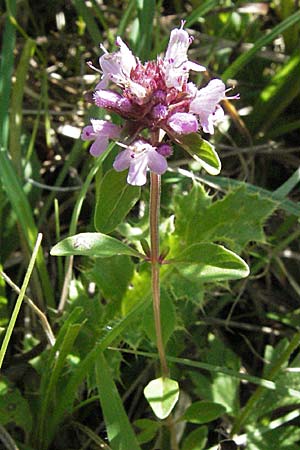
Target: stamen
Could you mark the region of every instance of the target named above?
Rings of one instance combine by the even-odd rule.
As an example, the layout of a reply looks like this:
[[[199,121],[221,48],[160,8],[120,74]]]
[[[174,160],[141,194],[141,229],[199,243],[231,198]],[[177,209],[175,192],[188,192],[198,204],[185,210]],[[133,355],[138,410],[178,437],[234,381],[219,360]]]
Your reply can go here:
[[[102,74],[102,71],[94,66],[92,62],[93,61],[87,61],[86,63],[88,66],[89,67],[93,70],[97,72]]]
[[[108,54],[109,53],[102,43],[100,45],[101,50],[106,54]]]

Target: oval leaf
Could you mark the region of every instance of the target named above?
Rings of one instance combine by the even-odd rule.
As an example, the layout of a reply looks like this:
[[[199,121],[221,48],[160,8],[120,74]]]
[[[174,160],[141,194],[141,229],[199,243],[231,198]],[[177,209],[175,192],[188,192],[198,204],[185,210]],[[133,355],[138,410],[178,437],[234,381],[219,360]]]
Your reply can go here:
[[[209,243],[198,243],[190,246],[183,251],[178,258],[172,259],[171,262],[179,265],[179,269],[182,274],[186,276],[207,281],[226,280],[243,278],[249,276],[249,268],[245,261],[233,252],[220,245]]]
[[[207,439],[207,436],[208,430],[206,426],[202,426],[191,432],[184,441],[183,444],[182,450],[204,450]]]
[[[197,133],[189,133],[191,134],[184,135],[177,139],[178,142],[193,158],[200,163],[205,170],[211,175],[219,175],[221,168],[221,163],[217,153],[216,152],[213,145],[207,141],[201,138],[201,136]]]
[[[110,233],[120,224],[128,213],[139,199],[141,190],[140,187],[129,185],[126,180],[127,175],[126,171],[118,172],[112,169],[105,174],[102,180],[97,193],[96,206],[94,221],[96,230],[103,233]]]
[[[226,412],[226,408],[223,405],[209,401],[197,401],[190,405],[185,412],[181,418],[181,420],[187,421],[191,423],[199,424],[203,424],[214,420],[221,416]]]
[[[62,256],[77,255],[95,257],[108,257],[121,254],[140,257],[141,255],[135,250],[116,239],[100,233],[90,232],[82,233],[66,238],[54,246],[51,250],[50,254],[53,256]]]
[[[167,418],[173,409],[179,397],[179,388],[178,383],[174,380],[167,378],[161,378],[163,377],[150,381],[144,390],[144,394],[154,413],[159,419],[163,419]]]

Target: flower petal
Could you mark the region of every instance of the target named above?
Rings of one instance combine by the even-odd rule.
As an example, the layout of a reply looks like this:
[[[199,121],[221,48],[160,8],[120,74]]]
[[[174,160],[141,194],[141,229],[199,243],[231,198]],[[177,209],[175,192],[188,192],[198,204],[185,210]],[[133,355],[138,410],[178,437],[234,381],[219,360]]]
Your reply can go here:
[[[150,150],[148,153],[148,165],[150,170],[157,174],[162,174],[167,170],[168,166],[167,162],[165,158],[165,157],[160,154],[155,150]]]
[[[205,132],[212,134],[214,133],[214,122],[220,117],[218,117],[220,113],[215,114],[219,105],[217,104],[227,96],[225,95],[226,89],[224,83],[218,79],[214,79],[209,82],[207,86],[199,90],[196,95],[195,99],[191,101],[190,108],[190,112],[195,113],[199,115],[200,124]]]
[[[95,135],[93,127],[90,125],[83,127],[83,129],[81,135],[81,139],[84,140],[91,140],[95,139]]]
[[[168,120],[168,124],[176,133],[181,134],[187,134],[195,132],[198,130],[198,123],[197,119],[193,114],[187,113],[174,113]]]
[[[110,122],[105,120],[95,119],[91,119],[91,123],[95,134],[96,135],[106,136],[110,138],[115,138],[119,137],[119,136],[121,129],[120,127]]]
[[[104,136],[98,136],[95,141],[90,148],[90,154],[95,157],[97,157],[101,155],[106,149],[108,145],[108,137]]]
[[[131,70],[136,67],[137,62],[136,59],[131,51],[119,36],[118,36],[116,40],[116,44],[120,47],[120,51],[122,62],[122,68],[124,73],[125,73],[129,78]]]
[[[117,171],[122,171],[126,169],[130,166],[132,160],[131,156],[131,152],[128,147],[127,149],[119,153],[116,158],[113,164],[113,168]]]
[[[145,184],[147,180],[146,175],[148,163],[147,153],[144,153],[132,159],[129,169],[127,180],[129,184],[136,186],[141,186]]]
[[[213,113],[218,103],[226,97],[225,92],[226,90],[225,85],[220,79],[214,79],[209,82],[207,86],[201,89],[197,92],[196,97],[191,103],[190,108],[190,112],[199,113],[204,111],[208,114]]]

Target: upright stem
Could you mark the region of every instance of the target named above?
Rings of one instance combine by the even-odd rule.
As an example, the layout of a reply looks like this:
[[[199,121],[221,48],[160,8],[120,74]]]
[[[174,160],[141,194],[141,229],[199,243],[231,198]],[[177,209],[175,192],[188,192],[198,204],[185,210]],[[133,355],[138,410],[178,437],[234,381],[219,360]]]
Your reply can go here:
[[[160,175],[151,172],[150,201],[150,236],[151,256],[152,280],[152,288],[153,306],[155,326],[156,333],[157,347],[159,355],[162,373],[163,378],[169,376],[169,371],[166,359],[165,351],[163,342],[161,322],[160,311],[160,272],[159,249],[159,222],[160,202],[161,184]]]

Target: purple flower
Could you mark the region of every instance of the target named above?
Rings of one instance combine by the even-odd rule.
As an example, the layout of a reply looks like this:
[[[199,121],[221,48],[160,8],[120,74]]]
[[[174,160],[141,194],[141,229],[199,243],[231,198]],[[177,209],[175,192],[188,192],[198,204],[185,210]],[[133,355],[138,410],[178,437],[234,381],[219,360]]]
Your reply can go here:
[[[117,156],[113,165],[114,169],[117,171],[122,171],[129,168],[127,180],[130,185],[143,186],[146,182],[146,173],[148,168],[155,173],[162,174],[167,170],[167,163],[165,157],[158,153],[157,149],[144,140],[140,139],[133,143],[120,153]]]
[[[172,30],[164,57],[159,57],[155,60],[142,63],[130,50],[119,36],[116,41],[117,51],[109,53],[100,45],[104,53],[99,59],[102,75],[93,96],[93,103],[109,112],[114,112],[126,120],[122,129],[122,136],[129,142],[134,142],[117,156],[114,165],[115,170],[123,170],[129,167],[128,182],[134,185],[145,185],[147,168],[159,174],[164,173],[167,169],[166,158],[172,154],[169,142],[180,142],[180,135],[195,133],[200,129],[207,133],[213,134],[216,122],[222,120],[224,112],[220,105],[221,101],[227,98],[238,98],[238,96],[226,97],[226,89],[224,84],[221,80],[213,79],[204,88],[198,89],[195,84],[189,81],[189,72],[194,71],[198,72],[205,71],[205,67],[188,60],[188,49],[193,40],[183,28],[185,21],[181,21],[181,27]],[[91,125],[84,128],[82,135],[83,140],[94,140],[90,151],[92,155],[98,156],[105,150],[109,139],[119,139],[121,128],[106,121],[94,120]],[[147,135],[160,136],[168,142],[155,142],[155,147],[146,140]]]
[[[226,99],[226,89],[225,85],[221,80],[217,79],[212,79],[207,85],[207,86],[197,91],[195,98],[191,101],[189,112],[196,113],[199,117],[200,123],[204,131],[207,133],[214,134],[214,123],[218,120],[222,119],[224,115],[223,110],[219,104],[220,101]]]
[[[137,63],[136,59],[132,53],[120,37],[117,37],[116,43],[120,48],[118,52],[108,53],[105,48],[101,44],[101,48],[105,53],[99,59],[99,63],[103,73],[100,83],[95,87],[101,89],[107,87],[109,81],[112,81],[117,84],[124,86],[130,79],[130,74],[131,70],[135,67]]]
[[[199,71],[206,71],[205,67],[187,60],[187,52],[192,40],[188,33],[183,29],[184,21],[182,21],[180,29],[175,29],[171,31],[169,43],[165,54],[164,63],[164,69],[166,86],[169,88],[173,87],[179,90],[182,90],[183,84],[187,81],[189,74],[189,70]]]
[[[115,111],[119,113],[119,114],[124,113],[128,113],[132,108],[132,102],[127,98],[116,92],[109,90],[99,89],[101,90],[96,90],[93,97],[95,104],[101,108],[110,109]]]
[[[110,138],[111,139],[115,139],[119,137],[121,129],[119,126],[115,125],[110,122],[103,120],[91,119],[91,125],[84,127],[81,136],[81,140],[95,140],[90,149],[91,155],[96,156],[100,156],[106,149]]]

